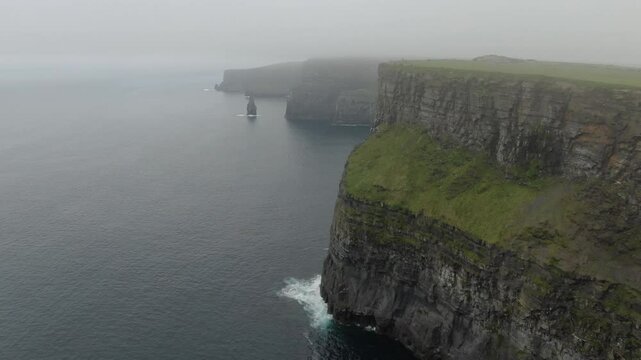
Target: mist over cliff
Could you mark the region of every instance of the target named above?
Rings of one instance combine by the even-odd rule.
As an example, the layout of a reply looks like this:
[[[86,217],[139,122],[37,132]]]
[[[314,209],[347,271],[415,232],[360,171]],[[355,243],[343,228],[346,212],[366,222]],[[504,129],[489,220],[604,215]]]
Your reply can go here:
[[[170,63],[179,64],[209,63],[221,68],[241,68],[308,58],[340,56],[471,58],[480,54],[503,54],[516,57],[618,64],[641,64],[641,50],[638,45],[641,31],[638,25],[641,9],[637,1],[625,0],[608,3],[596,0],[569,0],[561,2],[551,0],[519,2],[504,0],[475,1],[465,0],[455,2],[406,0],[393,1],[333,0],[320,2],[291,0],[195,1],[160,0],[152,1],[97,0],[84,2],[74,0],[40,1],[5,0],[0,5],[0,18],[4,31],[0,61],[19,63],[29,61]]]
[[[375,120],[377,89],[377,74],[378,64],[385,60],[373,58],[317,58],[302,62],[282,63],[256,68],[226,70],[221,83],[216,85],[216,90],[262,97],[287,97],[287,106],[284,116],[290,121],[318,122],[347,125],[370,125]]]

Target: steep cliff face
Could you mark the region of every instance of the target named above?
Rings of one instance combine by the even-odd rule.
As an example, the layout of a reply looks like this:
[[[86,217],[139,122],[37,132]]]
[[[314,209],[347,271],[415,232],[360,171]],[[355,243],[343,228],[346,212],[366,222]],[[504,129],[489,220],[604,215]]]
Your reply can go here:
[[[452,139],[464,147],[485,152],[502,165],[523,164],[533,160],[539,161],[545,171],[570,177],[601,176],[641,180],[641,89],[623,89],[595,84],[586,84],[551,78],[527,78],[505,74],[470,72],[441,69],[415,71],[384,63],[380,68],[379,122],[420,124],[429,130],[433,137]]]
[[[370,89],[359,89],[355,90],[341,91],[337,99],[333,119],[334,124],[354,124],[371,125],[375,118],[376,114],[376,92]]]
[[[436,69],[415,69],[397,65],[381,65],[380,72],[377,122],[374,134],[351,155],[346,167],[332,225],[330,249],[324,265],[321,291],[334,317],[341,322],[375,326],[378,332],[394,337],[425,359],[641,359],[641,176],[641,91],[559,79]]]
[[[287,104],[286,119],[297,121],[318,121],[345,124],[369,124],[373,122],[377,85],[377,68],[380,61],[375,59],[313,59],[305,62],[303,66],[302,84],[293,88]]]

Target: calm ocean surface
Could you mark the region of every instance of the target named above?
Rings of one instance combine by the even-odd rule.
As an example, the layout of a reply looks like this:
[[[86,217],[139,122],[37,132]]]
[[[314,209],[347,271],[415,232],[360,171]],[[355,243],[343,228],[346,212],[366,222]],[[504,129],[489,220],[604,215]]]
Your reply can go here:
[[[285,101],[257,99],[260,117],[252,121],[237,115],[245,110],[245,97],[206,91],[216,79],[209,73],[78,73],[24,72],[0,73],[0,359],[411,359],[401,348],[383,338],[358,329],[340,327],[332,323],[318,294],[319,275],[325,255],[333,207],[344,162],[351,149],[366,137],[368,128],[322,126],[287,122],[284,118]]]

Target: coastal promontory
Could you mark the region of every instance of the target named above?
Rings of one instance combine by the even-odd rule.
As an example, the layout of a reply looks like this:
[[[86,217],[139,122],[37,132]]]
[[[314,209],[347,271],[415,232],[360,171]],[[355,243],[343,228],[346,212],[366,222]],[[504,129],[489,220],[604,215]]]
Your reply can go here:
[[[472,61],[410,61],[382,64],[379,69],[377,119],[370,137],[353,151],[346,165],[334,214],[329,252],[324,264],[321,291],[335,320],[375,328],[377,332],[395,338],[423,359],[641,359],[641,72],[636,69],[592,65],[500,60],[490,57]]]

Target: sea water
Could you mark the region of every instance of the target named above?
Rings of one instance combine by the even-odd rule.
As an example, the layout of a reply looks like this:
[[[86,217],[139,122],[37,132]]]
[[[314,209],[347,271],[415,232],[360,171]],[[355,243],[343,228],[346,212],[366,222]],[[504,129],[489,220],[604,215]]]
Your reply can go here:
[[[28,69],[0,78],[0,359],[409,359],[407,353],[396,344],[365,330],[335,325],[319,294],[320,273],[328,245],[331,216],[344,163],[351,149],[365,138],[369,129],[289,122],[284,119],[285,101],[280,99],[257,99],[259,118],[236,117],[246,108],[245,96],[208,91],[217,79],[214,72],[63,71],[56,69],[33,71]]]

